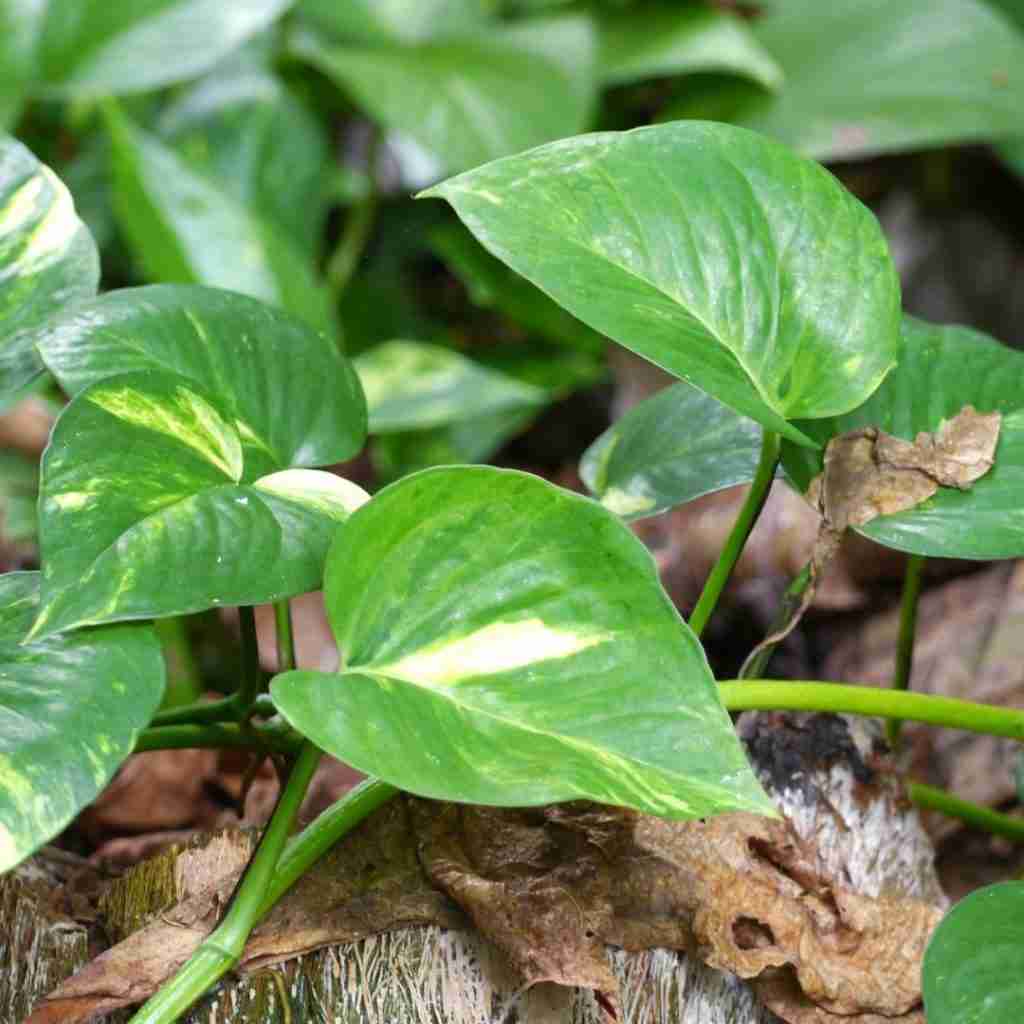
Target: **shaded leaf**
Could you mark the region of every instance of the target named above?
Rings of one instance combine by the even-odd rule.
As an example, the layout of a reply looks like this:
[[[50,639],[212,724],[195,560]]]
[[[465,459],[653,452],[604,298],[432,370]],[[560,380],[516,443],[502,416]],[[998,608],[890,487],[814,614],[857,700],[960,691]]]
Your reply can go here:
[[[646,78],[709,71],[725,71],[749,77],[767,88],[777,88],[783,81],[783,70],[757,39],[747,22],[728,11],[654,2],[623,10],[603,11],[598,22],[601,36],[600,77],[604,83],[615,84]]]
[[[483,0],[346,0],[345,4],[330,0],[300,0],[298,11],[332,34],[348,42],[379,44],[389,42],[413,43],[452,34],[465,32],[467,28],[485,22]]]
[[[244,466],[247,457],[238,423],[216,397],[185,377],[151,369],[103,379],[80,392],[58,419],[42,463],[39,527],[43,571],[43,603],[32,636],[48,635],[87,624],[188,613],[222,605],[257,605],[319,587],[327,547],[336,527],[366,496],[357,486],[329,473],[291,468],[253,479]]]
[[[47,318],[65,306],[95,294],[99,279],[99,257],[91,235],[76,214],[70,193],[57,177],[16,140],[0,135],[0,401],[25,386],[44,369],[34,349],[34,335]]]
[[[627,519],[651,516],[709,493],[752,480],[759,458],[762,431],[754,422],[739,415],[686,383],[678,383],[641,402],[609,428],[584,452],[580,466],[581,477],[590,491],[611,511]]]
[[[927,556],[990,559],[1020,557],[1024,552],[1024,512],[1019,497],[1024,487],[1024,356],[980,333],[963,327],[941,327],[906,317],[903,328],[903,350],[897,367],[865,405],[842,417],[799,424],[801,428],[824,445],[830,437],[871,426],[909,441],[922,431],[936,431],[943,420],[949,420],[969,403],[982,413],[998,411],[1002,416],[994,467],[965,492],[942,486],[929,500],[909,510],[878,518],[856,529],[873,540],[897,549]],[[804,492],[822,467],[822,455],[784,444],[782,458],[789,478]]]
[[[158,640],[147,626],[116,626],[23,644],[38,606],[39,573],[12,573],[0,577],[0,873],[7,870],[63,830],[83,807],[97,796],[132,749],[137,736],[159,706],[164,686],[164,664]]]
[[[621,133],[600,133],[568,139],[486,165],[449,180],[424,194],[448,199],[473,233],[488,249],[591,326],[776,432],[810,444],[789,419],[830,415],[854,408],[873,392],[893,364],[899,341],[899,284],[877,220],[824,169],[753,133],[722,124],[679,122]]]
[[[157,126],[162,137],[199,173],[218,184],[237,204],[273,224],[301,251],[313,257],[319,249],[326,210],[326,174],[330,161],[323,127],[263,62],[239,58],[213,71],[164,109]]]
[[[41,355],[64,389],[71,395],[102,379],[121,373],[149,370],[168,371],[192,379],[233,412],[245,451],[244,481],[291,466],[322,466],[349,459],[361,449],[366,435],[365,401],[352,365],[339,354],[331,342],[291,316],[242,295],[194,285],[159,285],[113,291],[53,322],[37,339]]]
[[[547,396],[541,390],[480,365],[450,348],[418,342],[396,340],[383,343],[356,358],[354,364],[367,400],[371,433],[387,433],[436,427],[496,413],[516,411],[541,405]]]
[[[939,925],[926,951],[923,966],[923,988],[925,1007],[929,1024],[1003,1024],[1015,1016],[1024,1000],[1024,882],[1012,881],[989,886],[975,891],[956,904]]]
[[[201,283],[234,290],[284,308],[331,335],[337,328],[326,291],[315,275],[311,259],[282,230],[233,198],[221,185],[192,169],[182,158],[151,135],[138,128],[113,108],[107,114],[113,147],[114,207],[120,226],[147,275],[152,281]]]
[[[36,502],[38,491],[38,470],[35,463],[15,451],[0,451],[0,543],[32,542],[36,535]]]
[[[346,670],[342,676],[302,671],[276,676],[271,693],[288,721],[330,753],[401,788],[435,798],[503,805],[533,805],[579,797],[632,806],[673,817],[689,817],[741,807],[771,814],[771,806],[749,770],[699,645],[662,592],[649,554],[624,525],[594,503],[526,474],[483,466],[427,470],[384,489],[345,524],[330,552],[325,581],[325,601]]]
[[[909,148],[988,139],[1019,133],[1024,105],[1024,38],[1005,17],[982,0],[906,0],[896,5],[880,0],[835,0],[825,5],[812,0],[773,0],[753,25],[758,38],[785,69],[786,83],[774,98],[765,97],[742,116],[742,123],[779,138],[803,152],[821,159],[849,158]]]
[[[228,5],[219,0],[118,0],[115,4],[96,0],[43,0],[33,55],[35,88],[42,93],[76,98],[145,91],[194,77],[210,69],[214,64],[287,10],[294,0],[236,0]]]
[[[595,96],[593,81],[594,35],[590,22],[581,17],[567,16],[538,23],[490,28],[484,33],[409,45],[376,46],[370,49],[329,45],[307,32],[293,43],[295,54],[324,72],[364,110],[391,130],[406,134],[438,158],[449,171],[461,170],[553,138],[572,134],[585,128]]]

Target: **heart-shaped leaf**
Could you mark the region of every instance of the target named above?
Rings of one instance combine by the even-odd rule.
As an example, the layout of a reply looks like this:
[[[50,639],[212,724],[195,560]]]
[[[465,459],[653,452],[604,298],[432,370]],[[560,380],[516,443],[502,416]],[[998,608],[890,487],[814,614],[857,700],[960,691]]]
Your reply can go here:
[[[823,168],[756,134],[723,124],[680,122],[621,133],[599,133],[561,141],[469,171],[424,193],[447,199],[477,238],[492,252],[588,324],[765,426],[800,443],[811,443],[788,420],[834,415],[856,407],[873,392],[894,362],[899,342],[899,283],[877,220]]]
[[[570,16],[510,26],[495,25],[480,33],[405,45],[345,46],[328,45],[308,31],[295,39],[294,53],[326,74],[367,112],[391,130],[409,136],[435,156],[450,171],[458,171],[550,139],[579,132],[586,126],[595,97],[593,70],[596,41],[589,19]]]
[[[1010,881],[976,890],[957,903],[939,924],[926,950],[922,971],[923,995],[928,1024],[1006,1024],[1014,1019],[1024,1003],[1024,882]]]
[[[12,138],[0,135],[0,400],[26,386],[43,368],[34,348],[35,333],[47,318],[70,303],[95,295],[99,279],[99,258],[93,239],[77,216],[68,190],[48,167],[38,162],[26,148]]]
[[[528,805],[577,798],[631,806],[679,819],[739,808],[772,814],[771,804],[755,780],[717,694],[703,651],[662,590],[650,555],[626,526],[595,503],[524,473],[484,467],[454,467],[424,471],[384,489],[345,523],[331,549],[325,580],[326,607],[346,669],[341,675],[301,671],[278,676],[271,685],[275,703],[289,721],[322,748],[400,788],[436,798],[502,805]]]
[[[858,157],[889,151],[1020,134],[1024,102],[1024,36],[989,3],[978,0],[902,0],[898,5],[879,0],[774,0],[752,24],[754,33],[785,70],[786,82],[774,97],[763,96],[742,115],[742,122],[822,160]]]
[[[111,292],[56,319],[37,338],[38,348],[49,369],[72,396],[91,384],[116,374],[148,370],[167,371],[191,378],[231,410],[245,450],[244,481],[293,466],[325,466],[350,458],[360,450],[366,438],[366,404],[355,371],[330,341],[291,316],[242,295],[200,286],[158,285]]]
[[[534,408],[546,403],[546,394],[541,390],[475,363],[459,353],[441,346],[409,341],[393,340],[376,346],[353,361],[367,399],[371,432],[375,434],[431,428],[497,413]]]
[[[80,632],[23,645],[38,606],[39,573],[13,573],[0,577],[0,872],[5,872],[64,829],[82,808],[93,801],[131,751],[139,731],[146,726],[159,704],[164,690],[164,663],[159,643],[150,626],[124,625]]]
[[[44,575],[42,605],[31,636],[44,636],[88,624],[189,613],[220,605],[250,605],[279,599],[319,587],[328,544],[335,529],[366,497],[359,487],[329,473],[295,468],[254,479],[244,470],[247,453],[238,421],[194,380],[155,369],[106,378],[80,392],[58,419],[42,463],[39,530]]]
[[[310,257],[272,223],[238,201],[217,182],[195,171],[178,155],[153,136],[136,127],[113,107],[108,112],[114,167],[114,209],[121,227],[151,281],[203,283],[241,292],[286,309],[318,329],[333,335],[338,330],[325,288],[317,281]]]
[[[612,426],[585,451],[580,466],[581,477],[590,491],[611,511],[629,520],[650,516],[709,493],[752,480],[759,458],[762,432],[756,423],[739,415],[707,395],[685,383],[677,383],[638,404]]]
[[[34,37],[32,60],[36,92],[77,99],[150,90],[200,75],[250,37],[273,22],[294,0],[160,0],[117,0],[111,4],[78,0],[34,0],[33,33],[23,35],[23,47]]]
[[[965,491],[941,486],[934,497],[910,510],[875,519],[857,531],[884,545],[920,555],[986,560],[1024,556],[1024,377],[1024,356],[971,329],[936,326],[908,317],[904,319],[902,353],[897,367],[872,397],[858,409],[840,418],[801,423],[801,428],[824,445],[833,436],[870,425],[910,441],[921,431],[932,432],[970,403],[978,411],[1003,413],[994,467]],[[786,472],[798,489],[804,491],[822,467],[821,454],[784,444],[782,457]]]
[[[654,2],[624,10],[609,10],[601,13],[599,24],[601,39],[600,74],[603,83],[614,84],[653,77],[712,71],[725,71],[748,77],[769,89],[779,86],[783,79],[783,70],[757,39],[747,22],[732,12],[672,3]]]

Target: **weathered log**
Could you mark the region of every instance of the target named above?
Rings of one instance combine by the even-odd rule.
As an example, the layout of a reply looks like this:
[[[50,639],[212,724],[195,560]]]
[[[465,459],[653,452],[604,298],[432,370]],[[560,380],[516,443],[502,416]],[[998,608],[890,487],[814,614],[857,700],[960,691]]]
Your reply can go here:
[[[474,932],[429,926],[392,931],[310,952],[274,966],[255,959],[244,974],[224,981],[185,1018],[190,1024],[288,1024],[302,1020],[327,1024],[508,1024],[605,1024],[610,1017],[594,991],[541,984],[525,990],[500,953]],[[932,848],[892,769],[876,725],[836,715],[746,715],[739,725],[752,760],[800,838],[815,843],[818,871],[840,886],[869,897],[911,897],[940,905],[945,902],[932,867]],[[660,949],[629,953],[609,947],[608,964],[619,985],[623,1019],[641,1024],[777,1024],[779,1019],[763,1006],[762,998],[778,998],[786,982],[782,974],[748,983],[705,965],[697,956]],[[148,917],[163,913],[183,895],[176,887],[175,858],[165,854],[116,882],[106,903],[111,931],[123,935]],[[836,1020],[815,1010],[797,1007],[785,1014],[790,1021]],[[846,1018],[853,1024],[874,1024],[883,1018],[870,1012]],[[921,1014],[914,1012],[892,1020],[921,1021]],[[247,839],[236,852],[223,857],[245,857]],[[127,1020],[124,1011],[108,1020]]]

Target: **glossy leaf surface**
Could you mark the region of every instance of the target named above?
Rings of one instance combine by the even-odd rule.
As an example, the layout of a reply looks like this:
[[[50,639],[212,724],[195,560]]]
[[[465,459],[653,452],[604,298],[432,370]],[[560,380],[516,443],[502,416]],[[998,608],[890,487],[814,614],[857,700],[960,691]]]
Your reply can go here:
[[[678,383],[641,402],[608,429],[584,453],[579,470],[587,488],[611,511],[629,520],[650,516],[706,494],[752,480],[758,463],[762,433],[759,426],[687,384]]]
[[[367,400],[371,433],[387,433],[436,427],[491,414],[543,405],[547,397],[541,390],[489,369],[450,349],[425,343],[395,340],[378,345],[354,361]]]
[[[682,818],[742,807],[771,814],[721,704],[701,647],[663,593],[649,553],[621,522],[594,503],[526,474],[483,466],[428,470],[387,487],[348,520],[331,549],[325,581],[327,610],[347,670],[342,675],[299,671],[278,676],[272,684],[273,699],[287,719],[325,750],[403,789],[432,797],[500,805],[529,805],[580,797]]]
[[[749,77],[767,88],[778,87],[784,78],[781,67],[759,42],[748,24],[738,16],[721,10],[670,3],[649,3],[621,11],[609,10],[599,20],[601,37],[600,74],[603,83],[614,84],[659,76],[683,74],[700,71],[725,71]]]
[[[25,386],[43,368],[34,348],[35,333],[50,316],[67,305],[95,294],[99,279],[99,257],[91,235],[76,214],[70,193],[61,181],[16,140],[0,134],[0,400]]]
[[[275,226],[302,252],[311,257],[319,253],[326,205],[326,171],[330,164],[325,132],[318,121],[269,69],[267,61],[245,54],[219,67],[199,81],[163,111],[157,125],[159,134],[194,170],[215,183],[236,202]]]
[[[341,478],[315,470],[287,469],[253,479],[244,466],[248,455],[238,423],[214,395],[183,376],[152,369],[103,379],[80,392],[58,419],[42,463],[39,529],[44,578],[42,607],[33,634],[42,636],[88,624],[182,614],[223,605],[258,605],[319,587],[327,548],[336,526],[366,497],[363,491]]]
[[[93,801],[131,751],[139,731],[146,726],[161,701],[164,685],[164,661],[159,643],[151,627],[138,625],[108,627],[22,645],[38,606],[39,573],[12,573],[0,577],[0,873],[9,869],[63,830],[81,809]]]
[[[391,130],[406,134],[430,152],[450,171],[458,171],[548,140],[581,131],[586,125],[594,99],[593,64],[597,44],[590,23],[584,18],[564,17],[539,23],[488,28],[486,32],[413,45],[378,46],[371,49],[328,45],[308,33],[296,39],[295,53],[328,75],[364,109]]]
[[[290,0],[141,0],[44,0],[38,5],[33,66],[37,92],[76,98],[145,91],[198,76],[257,32],[266,27],[292,5]]]
[[[1012,881],[984,887],[972,892],[954,906],[940,923],[926,950],[922,971],[924,1004],[929,1024],[1006,1024],[1016,1018],[1024,1001],[1024,882]]]
[[[769,428],[799,441],[802,436],[787,420],[833,415],[854,408],[873,392],[893,364],[899,341],[899,283],[877,220],[824,169],[757,135],[731,126],[701,122],[677,122],[623,133],[598,133],[557,142],[458,175],[424,194],[446,198],[474,234],[492,252],[594,328]]]
[[[121,228],[151,281],[200,283],[237,291],[285,308],[318,329],[333,333],[336,329],[326,292],[315,276],[312,260],[284,232],[230,195],[221,185],[192,169],[179,155],[114,111],[109,118],[113,148],[115,192],[114,206]]]
[[[132,371],[168,371],[194,380],[233,412],[245,452],[244,481],[293,466],[322,466],[349,459],[361,449],[366,435],[365,401],[353,368],[330,341],[293,317],[239,294],[198,286],[158,285],[113,291],[55,321],[38,338],[39,352],[69,395],[107,377]]]
[[[743,117],[743,122],[820,159],[850,158],[902,149],[1020,134],[1024,94],[1024,37],[1007,18],[983,0],[904,0],[896,5],[882,0],[773,0],[753,25],[759,39],[785,69],[786,83],[775,97],[765,98]]]
[[[1024,410],[1024,356],[969,328],[936,326],[907,317],[903,328],[903,351],[898,366],[870,400],[854,412],[838,418],[799,424],[823,444],[834,435],[872,425],[911,441],[919,431],[933,431],[969,403],[979,412],[999,411],[1003,414],[994,467],[966,492],[944,487],[932,498],[912,510],[879,518],[858,530],[869,538],[896,549],[928,556],[990,560],[1024,556]],[[782,460],[790,479],[803,491],[821,468],[821,454],[784,444]]]

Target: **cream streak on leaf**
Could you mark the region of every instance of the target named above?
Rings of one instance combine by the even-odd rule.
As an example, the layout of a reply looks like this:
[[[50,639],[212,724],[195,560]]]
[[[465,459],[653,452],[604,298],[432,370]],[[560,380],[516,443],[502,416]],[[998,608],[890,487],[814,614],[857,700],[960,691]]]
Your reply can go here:
[[[430,687],[451,685],[467,679],[510,671],[550,660],[567,658],[584,650],[612,639],[611,634],[587,633],[550,627],[538,618],[509,623],[495,623],[466,636],[436,644],[384,666],[369,666],[376,672]]]

